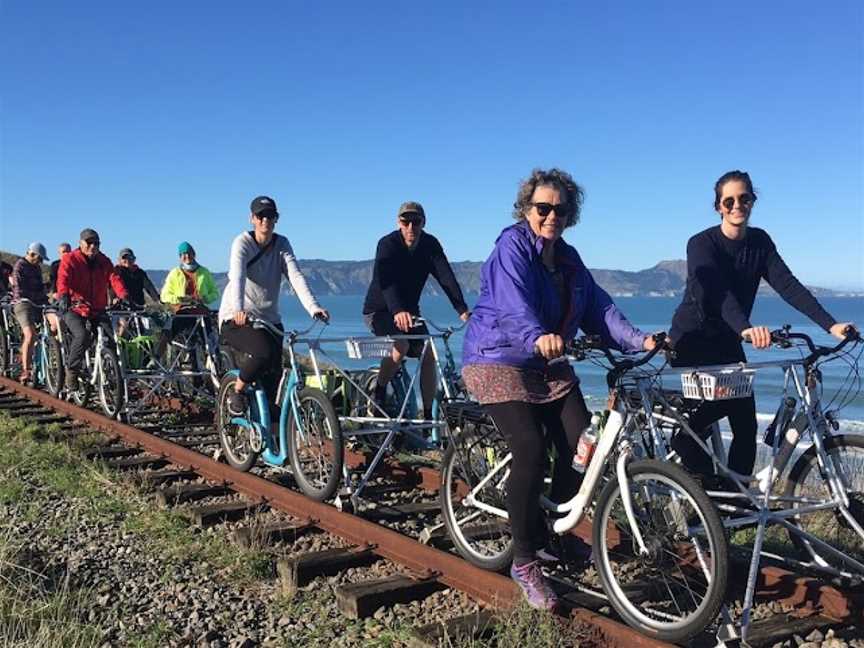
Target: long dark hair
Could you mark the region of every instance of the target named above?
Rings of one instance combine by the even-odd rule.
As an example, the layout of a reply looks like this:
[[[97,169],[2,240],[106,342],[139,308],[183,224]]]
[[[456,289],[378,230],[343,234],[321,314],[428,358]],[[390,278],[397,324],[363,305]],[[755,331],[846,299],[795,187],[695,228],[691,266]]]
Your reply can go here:
[[[750,177],[748,173],[738,170],[734,170],[724,173],[716,182],[714,188],[715,195],[714,204],[714,210],[719,211],[722,188],[727,182],[734,181],[739,181],[744,182],[747,187],[748,192],[753,196],[753,205],[757,199],[757,195],[755,191]]]
[[[571,175],[566,172],[556,168],[547,170],[534,169],[529,177],[521,182],[513,208],[513,217],[517,220],[524,220],[526,211],[530,209],[532,196],[537,186],[546,186],[554,188],[561,194],[561,198],[566,204],[566,213],[562,215],[565,228],[575,225],[579,220],[584,199],[584,191],[573,179]]]

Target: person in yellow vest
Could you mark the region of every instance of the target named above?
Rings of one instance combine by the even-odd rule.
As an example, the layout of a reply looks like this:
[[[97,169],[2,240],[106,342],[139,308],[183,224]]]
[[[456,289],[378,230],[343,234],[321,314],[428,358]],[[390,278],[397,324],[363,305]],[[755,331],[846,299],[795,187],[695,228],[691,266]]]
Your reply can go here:
[[[196,261],[196,253],[191,244],[184,241],[178,247],[180,265],[172,269],[167,275],[160,294],[161,301],[169,305],[174,313],[180,315],[188,314],[192,315],[209,314],[209,304],[218,299],[220,295],[210,271]],[[176,317],[172,319],[170,339],[174,339],[180,334],[194,327],[197,319],[185,317]],[[209,317],[205,321],[208,334],[213,330]],[[165,337],[162,342],[160,350],[164,350]]]

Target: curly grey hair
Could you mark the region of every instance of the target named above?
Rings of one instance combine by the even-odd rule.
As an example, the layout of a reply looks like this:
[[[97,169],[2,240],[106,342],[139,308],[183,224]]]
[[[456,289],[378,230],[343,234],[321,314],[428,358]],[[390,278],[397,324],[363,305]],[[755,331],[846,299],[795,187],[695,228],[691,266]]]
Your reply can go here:
[[[566,204],[566,212],[561,216],[564,222],[564,228],[570,227],[579,222],[582,205],[584,201],[584,190],[575,182],[570,174],[557,168],[553,168],[548,170],[534,169],[529,177],[521,182],[513,208],[513,217],[517,220],[524,220],[526,212],[531,208],[531,199],[536,188],[540,186],[552,187],[559,191],[562,202]]]

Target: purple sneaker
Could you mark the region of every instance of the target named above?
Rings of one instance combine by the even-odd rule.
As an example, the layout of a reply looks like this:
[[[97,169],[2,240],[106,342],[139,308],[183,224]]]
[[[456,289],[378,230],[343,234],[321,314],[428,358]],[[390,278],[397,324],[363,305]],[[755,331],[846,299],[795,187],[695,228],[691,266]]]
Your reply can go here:
[[[536,560],[518,567],[515,563],[511,566],[510,575],[521,588],[529,605],[534,608],[544,610],[550,610],[556,607],[558,603],[558,597],[548,584],[539,567],[539,561]]]

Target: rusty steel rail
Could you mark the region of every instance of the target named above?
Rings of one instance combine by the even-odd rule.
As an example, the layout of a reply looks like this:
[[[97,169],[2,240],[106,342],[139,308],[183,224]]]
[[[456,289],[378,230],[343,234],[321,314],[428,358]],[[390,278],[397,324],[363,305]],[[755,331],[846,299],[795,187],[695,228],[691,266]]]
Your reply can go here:
[[[418,578],[434,579],[467,594],[474,599],[496,609],[510,609],[522,599],[520,589],[510,578],[475,567],[460,558],[425,545],[391,530],[348,513],[344,513],[329,505],[313,501],[300,494],[262,478],[239,471],[226,464],[219,463],[199,453],[97,413],[56,398],[42,391],[22,385],[5,377],[0,377],[0,386],[13,390],[34,401],[83,422],[102,432],[120,437],[129,444],[169,460],[173,463],[193,471],[210,481],[224,485],[258,503],[262,503],[296,517],[308,520],[316,526],[359,545],[371,548],[375,553],[407,568]],[[571,613],[572,617],[599,628],[614,645],[629,648],[671,648],[670,644],[646,636],[620,623],[589,611],[577,608]]]

